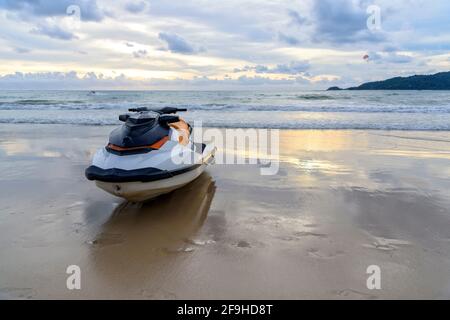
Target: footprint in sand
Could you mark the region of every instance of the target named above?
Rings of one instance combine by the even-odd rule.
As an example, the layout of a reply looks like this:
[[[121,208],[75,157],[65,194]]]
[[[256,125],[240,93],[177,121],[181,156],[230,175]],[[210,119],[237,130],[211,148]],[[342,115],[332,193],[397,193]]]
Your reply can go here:
[[[236,245],[237,247],[242,248],[251,248],[251,245],[246,241],[240,240],[242,241],[239,241]]]
[[[163,252],[167,253],[168,254],[188,253],[193,252],[195,249],[192,247],[184,246],[180,246],[182,247],[168,247],[162,248]]]
[[[203,246],[208,244],[212,244],[216,242],[217,241],[211,240],[207,240],[189,239],[185,239],[185,242],[194,245],[199,246]]]
[[[316,248],[312,248],[307,250],[308,255],[314,258],[319,259],[332,259],[336,257],[344,254],[344,251],[339,250],[334,253],[335,254],[331,253],[331,254],[321,252],[317,249]]]
[[[147,299],[166,300],[172,300],[177,298],[176,294],[172,292],[168,291],[160,291],[152,293],[145,289],[142,289],[139,294],[141,296]]]
[[[78,222],[76,222],[72,224],[72,228],[73,232],[77,233],[81,233],[80,232],[86,225],[84,223]]]
[[[124,242],[125,241],[122,235],[120,234],[101,233],[95,240],[89,241],[88,240],[88,244],[100,247],[101,247],[120,244]]]
[[[39,216],[34,219],[35,221],[47,224],[51,224],[54,223],[57,218],[57,215],[55,214],[44,214]]]
[[[13,288],[0,288],[0,299],[2,300],[18,298],[19,299],[32,299],[36,295],[36,291],[34,289],[30,288],[15,288],[11,287]]]
[[[344,290],[333,291],[333,294],[346,299],[377,299],[378,297],[374,295],[352,289],[342,289]]]
[[[303,231],[299,231],[301,232],[295,232],[291,237],[290,235],[284,236],[280,236],[276,238],[278,238],[285,241],[298,241],[303,237],[314,237],[322,239],[328,238],[328,235],[319,233]]]
[[[375,241],[370,244],[363,244],[364,247],[373,249],[377,249],[377,250],[390,252],[398,249],[402,246],[410,246],[411,244],[410,242],[396,239],[391,239],[379,237],[374,237]]]
[[[310,232],[304,231],[300,231],[302,232],[295,232],[294,235],[298,237],[305,237],[309,236],[321,238],[328,238],[328,235],[319,233]]]
[[[83,206],[86,203],[83,201],[77,201],[67,206],[67,209],[71,209]]]

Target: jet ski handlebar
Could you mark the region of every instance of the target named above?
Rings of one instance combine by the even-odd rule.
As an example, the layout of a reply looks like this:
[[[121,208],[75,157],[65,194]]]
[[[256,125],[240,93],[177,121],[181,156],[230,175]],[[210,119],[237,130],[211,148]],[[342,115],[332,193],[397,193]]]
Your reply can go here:
[[[159,109],[150,109],[146,107],[141,107],[139,108],[131,108],[127,110],[130,112],[140,112],[151,111],[156,112],[160,114],[174,114],[178,112],[183,112],[188,110],[185,108],[166,107]]]

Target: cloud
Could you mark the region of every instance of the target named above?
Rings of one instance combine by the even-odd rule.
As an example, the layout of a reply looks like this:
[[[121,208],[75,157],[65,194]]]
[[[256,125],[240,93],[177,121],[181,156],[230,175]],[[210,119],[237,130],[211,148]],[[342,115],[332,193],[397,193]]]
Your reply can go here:
[[[396,46],[392,45],[386,45],[383,50],[385,52],[394,52],[398,50],[398,48]]]
[[[67,10],[69,6],[78,6],[80,9],[80,18],[84,21],[101,21],[104,17],[104,13],[97,4],[96,0],[60,0],[56,1],[36,0],[0,0],[0,8],[11,11],[22,13],[24,14],[21,16],[43,16],[47,17],[56,16],[63,16],[67,15],[66,9]]]
[[[287,64],[279,64],[274,68],[270,68],[264,72],[261,73],[272,73],[289,74],[294,75],[303,73],[307,71],[310,67],[310,65],[308,61],[294,61]]]
[[[125,10],[131,13],[133,13],[135,14],[143,12],[146,8],[147,6],[145,2],[143,1],[139,1],[141,2],[135,2],[127,3],[125,6]]]
[[[378,64],[384,63],[403,64],[409,63],[413,61],[413,57],[395,52],[396,51],[386,51],[384,52],[370,52],[368,53],[369,57],[369,60]],[[392,48],[388,48],[389,50],[394,49]]]
[[[118,1],[100,0],[0,0],[1,47],[0,52],[1,74],[44,70],[66,71],[68,66],[81,73],[89,70],[105,74],[123,73],[129,77],[167,78],[167,86],[192,85],[186,79],[207,76],[208,80],[196,79],[195,83],[203,81],[217,85],[235,85],[268,80],[258,78],[237,80],[239,76],[270,78],[308,77],[307,72],[316,75],[338,75],[345,78],[345,86],[351,86],[367,80],[388,78],[403,73],[420,74],[432,69],[443,71],[450,67],[447,58],[450,45],[450,32],[448,26],[449,0],[436,0],[425,4],[424,0],[393,1],[383,0],[315,0],[295,1],[287,0],[271,1],[243,0],[213,1],[207,4],[202,0],[167,1],[163,0],[122,0]],[[372,33],[366,27],[366,7],[377,3],[382,9],[382,30]],[[66,10],[69,5],[80,5],[82,21],[97,21],[98,23],[74,23],[73,16],[67,16]],[[235,66],[241,67],[242,73],[230,74],[233,81],[214,80],[223,78]],[[363,64],[362,56],[368,52],[375,52],[373,63]],[[308,59],[307,64],[292,65],[288,62]],[[196,55],[202,51],[202,45],[207,46],[208,54]],[[385,69],[378,67],[386,63]],[[172,82],[177,77],[183,79]]]
[[[57,25],[55,24],[41,23],[35,28],[30,31],[31,33],[36,34],[45,35],[51,38],[60,40],[64,40],[69,41],[67,40],[77,39],[77,36],[70,32],[63,29]]]
[[[147,56],[147,51],[145,50],[138,50],[133,52],[133,56],[136,58],[142,58],[146,56]]]
[[[242,76],[237,79],[237,80],[240,84],[249,85],[282,85],[292,85],[298,83],[303,83],[308,82],[306,79],[299,77],[292,79],[272,79],[264,77],[258,76],[250,77],[246,76]]]
[[[32,51],[29,49],[20,47],[16,47],[15,49],[14,47],[14,51],[17,53],[22,54],[30,53]]]
[[[287,64],[279,64],[273,68],[263,65],[249,66],[245,66],[241,69],[237,68],[233,69],[235,73],[252,71],[259,74],[276,74],[297,75],[304,74],[310,67],[310,63],[307,61],[293,61]]]
[[[161,32],[160,34],[159,32],[159,39],[165,42],[166,42],[167,47],[167,51],[168,50],[174,53],[189,54],[195,53],[195,49],[185,40],[179,36],[175,34]]]
[[[406,55],[394,53],[389,53],[386,58],[386,62],[387,61],[391,63],[396,63],[400,64],[409,63],[413,61],[413,57]]]
[[[286,43],[293,46],[298,45],[300,44],[300,40],[295,37],[287,35],[281,32],[279,32],[278,35],[278,40],[282,42]]]
[[[89,89],[93,87],[98,88],[119,88],[130,84],[126,77],[123,74],[116,77],[105,77],[101,74],[98,75],[92,72],[87,73],[85,76],[80,76],[74,71],[69,72],[51,72],[25,73],[17,72],[13,74],[8,74],[0,77],[0,89]]]
[[[293,10],[288,10],[288,15],[290,19],[292,25],[302,26],[308,23],[308,20],[297,12]]]
[[[344,43],[367,42],[379,42],[384,40],[384,35],[378,32],[372,32],[367,27],[367,23],[368,15],[366,11],[368,5],[367,1],[361,0],[350,1],[348,0],[321,0],[313,2],[313,8],[312,12],[315,24],[314,33],[312,37],[314,41],[319,42]]]
[[[18,72],[11,74],[0,76],[0,90],[17,89],[47,90],[56,89],[68,89],[89,90],[133,88],[138,89],[158,88],[165,89],[179,88],[200,89],[205,87],[217,89],[222,88],[238,89],[243,87],[247,88],[270,87],[297,87],[311,84],[309,80],[300,76],[292,78],[271,79],[263,76],[241,76],[235,79],[231,78],[217,79],[204,76],[187,79],[181,79],[179,78],[170,80],[166,79],[152,78],[141,80],[134,80],[129,78],[122,74],[115,77],[107,77],[102,74],[97,74],[93,72],[89,72],[82,76],[74,71],[68,72],[54,72],[24,73]]]
[[[172,1],[160,0],[152,0],[149,14],[156,19],[167,19],[173,21],[181,20],[187,23],[182,26],[187,27],[192,23],[200,25],[207,29],[212,34],[217,33],[231,35],[250,41],[255,41],[260,42],[269,41],[274,37],[270,25],[271,21],[268,17],[272,16],[274,12],[281,9],[284,16],[283,19],[286,19],[286,10],[282,9],[284,5],[279,3],[266,3],[262,4],[258,1],[251,0],[247,1],[237,0],[208,2],[195,0]],[[179,28],[179,24],[174,27]]]

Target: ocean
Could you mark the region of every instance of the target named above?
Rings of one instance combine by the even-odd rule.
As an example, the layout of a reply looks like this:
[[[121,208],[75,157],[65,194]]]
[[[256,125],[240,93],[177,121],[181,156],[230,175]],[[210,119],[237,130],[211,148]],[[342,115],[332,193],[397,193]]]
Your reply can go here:
[[[156,108],[167,106],[187,108],[190,112],[180,114],[189,121],[201,121],[204,127],[303,129],[349,129],[450,131],[450,92],[446,91],[269,91],[99,91],[92,95],[89,91],[0,91],[0,123],[60,124],[95,125],[119,125],[118,115],[133,107],[147,107]]]

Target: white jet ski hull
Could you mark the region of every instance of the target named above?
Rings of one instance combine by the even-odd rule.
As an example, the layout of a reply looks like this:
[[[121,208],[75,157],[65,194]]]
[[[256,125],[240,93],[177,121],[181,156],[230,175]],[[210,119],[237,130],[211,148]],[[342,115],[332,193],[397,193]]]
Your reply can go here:
[[[110,182],[96,181],[97,186],[107,192],[115,196],[124,198],[129,201],[138,202],[149,200],[154,198],[160,195],[168,193],[184,186],[194,180],[201,175],[206,168],[207,164],[205,163],[193,170],[168,178],[161,180],[146,182],[134,181],[136,182],[124,182],[120,183]]]

